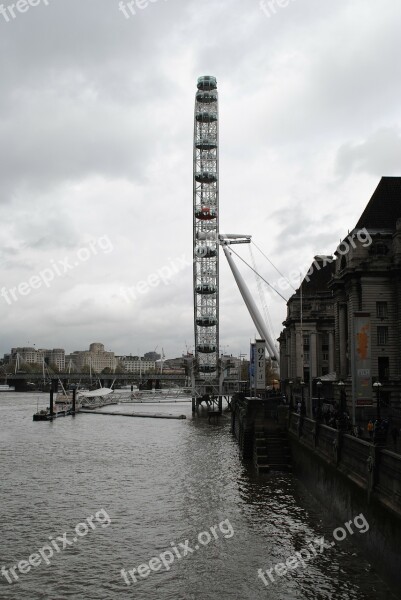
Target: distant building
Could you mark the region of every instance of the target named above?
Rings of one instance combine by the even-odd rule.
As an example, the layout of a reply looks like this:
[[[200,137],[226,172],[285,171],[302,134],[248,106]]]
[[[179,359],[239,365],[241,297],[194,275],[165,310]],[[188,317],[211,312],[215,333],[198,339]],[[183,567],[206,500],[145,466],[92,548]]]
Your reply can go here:
[[[138,374],[150,372],[155,372],[156,368],[156,361],[146,359],[141,357],[135,356],[134,357],[130,355],[131,356],[120,356],[116,357],[118,363],[126,372],[130,373],[134,373]]]
[[[9,363],[15,364],[18,356],[21,363],[36,364],[43,364],[43,362],[48,365],[55,365],[61,371],[63,371],[65,367],[65,350],[60,348],[56,349],[37,349],[33,347],[19,347],[15,348],[12,348],[10,355],[5,355],[8,359]]]
[[[19,347],[15,348],[11,348],[11,363],[15,363],[17,359],[17,356],[24,362],[31,364],[34,364],[38,362],[37,349],[33,347]]]
[[[67,369],[70,362],[70,360],[78,371],[84,367],[90,367],[93,372],[99,373],[106,368],[110,368],[113,372],[118,364],[114,352],[104,351],[104,345],[100,343],[91,343],[88,351],[75,351],[66,357]]]
[[[231,355],[227,355],[221,354],[220,358],[225,375],[225,379],[232,379],[237,381],[240,379],[241,369],[241,359]]]
[[[183,356],[175,358],[169,359],[163,361],[163,372],[166,374],[184,374],[182,375],[188,374],[187,370],[188,357],[183,355]]]
[[[44,359],[47,364],[57,366],[59,371],[65,371],[65,350],[58,348],[59,349],[45,350],[38,350],[38,353],[43,352]]]
[[[159,354],[154,351],[150,352],[148,352],[144,354],[144,359],[149,361],[153,361],[155,362],[161,359],[161,354]]]

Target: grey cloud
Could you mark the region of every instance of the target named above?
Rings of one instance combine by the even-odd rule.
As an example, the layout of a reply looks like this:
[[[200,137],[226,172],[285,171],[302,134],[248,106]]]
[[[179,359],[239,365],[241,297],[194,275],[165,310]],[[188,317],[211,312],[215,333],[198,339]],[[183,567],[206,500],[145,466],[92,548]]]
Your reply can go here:
[[[374,132],[364,142],[354,143],[350,142],[342,145],[338,151],[336,161],[336,172],[341,177],[348,177],[354,172],[365,172],[379,177],[383,175],[397,175],[401,173],[401,136],[399,128],[382,128]]]
[[[121,353],[163,346],[170,355],[181,352],[192,337],[192,274],[190,266],[168,285],[155,289],[130,307],[120,305],[118,286],[134,284],[161,268],[168,258],[192,253],[192,162],[193,104],[197,76],[208,73],[218,77],[220,99],[221,221],[228,230],[249,232],[283,272],[331,249],[357,219],[364,198],[376,188],[378,176],[397,170],[400,163],[398,50],[400,5],[391,0],[378,4],[370,0],[323,2],[319,0],[296,0],[267,20],[257,2],[234,0],[157,0],[128,20],[118,10],[118,0],[51,0],[48,6],[34,7],[11,23],[0,22],[0,135],[3,157],[0,165],[1,281],[7,287],[27,279],[51,260],[70,256],[89,239],[108,233],[115,249],[107,256],[96,256],[63,279],[9,307],[1,305],[2,352],[35,338],[37,345],[65,346],[69,350],[87,347],[96,338]],[[222,335],[231,347],[243,351],[254,330],[222,256],[221,263]],[[282,299],[268,300],[275,323],[280,324],[286,312]],[[264,275],[273,277],[264,262],[257,258]],[[245,275],[252,288],[254,275]]]

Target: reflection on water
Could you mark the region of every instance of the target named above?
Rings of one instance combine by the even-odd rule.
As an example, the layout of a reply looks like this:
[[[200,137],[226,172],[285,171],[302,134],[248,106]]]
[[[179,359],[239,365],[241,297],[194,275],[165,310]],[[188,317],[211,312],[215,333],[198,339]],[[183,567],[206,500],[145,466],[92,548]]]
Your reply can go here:
[[[297,569],[265,587],[258,575],[258,568],[266,570],[287,559],[316,537],[332,538],[332,530],[343,524],[333,521],[292,474],[277,474],[262,480],[254,478],[240,460],[236,443],[230,434],[229,420],[224,418],[219,425],[209,425],[206,420],[192,419],[190,405],[121,406],[120,411],[187,413],[187,420],[159,420],[90,415],[60,418],[51,423],[32,423],[32,415],[36,408],[36,395],[1,394],[0,401],[1,436],[1,565],[9,567],[27,558],[49,541],[49,536],[60,536],[102,508],[112,517],[110,527],[93,529],[75,544],[52,558],[50,565],[34,567],[11,586],[0,577],[0,597],[7,599],[93,599],[142,598],[152,600],[266,599],[331,599],[357,600],[394,598],[358,549],[346,540],[320,554],[305,568]],[[161,569],[127,586],[120,571],[136,568],[181,542],[197,540],[197,535],[228,518],[234,529],[234,537],[226,538],[222,535],[172,564],[170,570]]]

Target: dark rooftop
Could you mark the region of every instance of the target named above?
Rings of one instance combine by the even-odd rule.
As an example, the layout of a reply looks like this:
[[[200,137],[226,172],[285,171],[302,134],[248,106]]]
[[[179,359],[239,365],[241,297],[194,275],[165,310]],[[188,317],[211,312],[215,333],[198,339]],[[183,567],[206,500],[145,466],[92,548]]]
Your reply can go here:
[[[379,229],[396,230],[396,220],[401,217],[401,177],[382,177],[374,193],[362,214],[355,228],[358,229],[364,228],[369,229]]]
[[[305,277],[302,282],[302,291],[304,296],[312,296],[320,292],[329,292],[328,284],[335,270],[335,264],[334,257],[326,256],[316,256]],[[300,294],[300,288],[299,287],[296,294]]]

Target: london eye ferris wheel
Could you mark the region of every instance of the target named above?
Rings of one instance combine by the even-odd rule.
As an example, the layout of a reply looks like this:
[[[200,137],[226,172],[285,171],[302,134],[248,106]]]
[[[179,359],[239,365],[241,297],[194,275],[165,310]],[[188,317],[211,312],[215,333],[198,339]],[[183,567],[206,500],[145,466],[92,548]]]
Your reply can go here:
[[[218,156],[218,95],[216,78],[211,76],[198,77],[195,101],[194,124],[193,173],[193,274],[195,353],[195,368],[197,376],[205,380],[215,380],[218,375],[219,341],[219,183]]]

